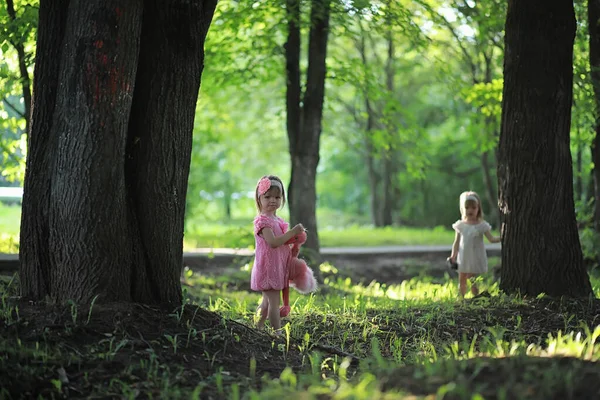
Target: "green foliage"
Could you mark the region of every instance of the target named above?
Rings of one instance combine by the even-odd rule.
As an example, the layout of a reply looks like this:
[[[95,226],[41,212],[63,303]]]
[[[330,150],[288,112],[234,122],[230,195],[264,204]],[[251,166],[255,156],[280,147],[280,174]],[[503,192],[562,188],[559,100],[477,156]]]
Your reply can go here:
[[[584,260],[594,268],[598,266],[600,262],[600,234],[593,228],[594,220],[594,215],[593,198],[586,202],[580,200],[575,203],[577,216],[580,226],[578,232]]]
[[[464,90],[463,93],[466,103],[474,107],[474,112],[472,117],[473,125],[478,128],[479,132],[472,132],[472,139],[476,148],[483,152],[494,150],[497,146],[500,127],[503,81],[502,79],[495,79],[490,82],[478,83],[468,90]]]
[[[3,167],[0,171],[0,181],[17,182],[23,182],[26,149],[25,122],[25,108],[23,102],[23,87],[24,81],[21,74],[17,47],[21,47],[24,52],[22,60],[30,77],[33,71],[33,58],[37,25],[37,15],[38,1],[31,1],[13,0],[15,12],[14,19],[9,15],[6,2],[0,8],[0,57],[2,61],[0,65],[0,163]]]
[[[456,200],[460,192],[471,188],[486,198],[481,153],[489,152],[488,174],[495,183],[495,161],[493,156],[498,138],[502,84],[503,32],[506,2],[499,0],[480,2],[434,0],[404,1],[363,1],[333,2],[328,52],[326,97],[317,180],[319,227],[327,244],[333,227],[373,225],[371,205],[372,184],[367,165],[368,157],[373,159],[376,192],[380,194],[384,160],[392,159],[393,217],[394,225],[424,227],[449,226],[458,216]],[[205,45],[206,57],[195,121],[191,168],[187,195],[186,238],[188,245],[230,244],[246,248],[252,241],[245,228],[254,215],[253,190],[257,179],[268,172],[279,175],[288,185],[290,166],[285,117],[285,79],[284,50],[286,30],[284,2],[246,1],[220,2]],[[5,101],[0,104],[0,172],[8,181],[22,182],[26,149],[21,84],[14,43],[24,43],[28,71],[32,75],[38,1],[16,0],[17,21],[11,21],[4,6],[0,7],[0,40],[3,58],[0,64],[0,94]],[[576,200],[587,201],[592,195],[590,143],[594,136],[595,112],[589,76],[586,11],[584,3],[576,2],[578,29],[574,50],[574,94],[572,134]],[[303,43],[301,69],[306,70],[305,49],[310,5],[302,1]],[[18,235],[17,222],[1,221],[3,232]],[[583,248],[594,249],[593,231],[585,231]],[[492,219],[495,201],[486,199],[483,206]],[[367,100],[372,110],[373,126],[367,131]],[[218,238],[212,225],[223,223]],[[391,41],[393,57],[388,59]],[[382,239],[387,244],[394,238]]]
[[[18,253],[19,233],[21,210],[20,206],[16,205],[5,205],[0,202],[0,253]]]

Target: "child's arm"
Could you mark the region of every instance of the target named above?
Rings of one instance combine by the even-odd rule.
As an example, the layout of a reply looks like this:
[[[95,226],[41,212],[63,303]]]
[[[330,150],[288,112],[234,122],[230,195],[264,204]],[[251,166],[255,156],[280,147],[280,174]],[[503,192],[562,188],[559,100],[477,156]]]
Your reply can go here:
[[[260,234],[265,240],[271,248],[276,248],[284,244],[293,237],[299,234],[305,230],[302,224],[298,224],[290,230],[280,236],[275,236],[273,230],[267,227],[263,228]]]
[[[450,258],[453,262],[456,262],[456,260],[458,253],[460,241],[460,234],[457,230],[455,233],[455,238],[452,246],[452,250]]]
[[[490,243],[497,243],[501,242],[501,237],[498,236],[498,237],[492,235],[490,231],[486,231],[488,232],[485,232],[485,236],[486,236]]]

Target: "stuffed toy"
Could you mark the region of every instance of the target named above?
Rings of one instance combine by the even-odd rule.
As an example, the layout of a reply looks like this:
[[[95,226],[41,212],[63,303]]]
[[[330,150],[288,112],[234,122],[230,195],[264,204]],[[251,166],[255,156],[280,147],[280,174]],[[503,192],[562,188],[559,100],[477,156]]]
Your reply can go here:
[[[317,287],[317,282],[313,274],[312,269],[307,266],[306,262],[298,257],[301,245],[305,243],[306,239],[306,233],[302,232],[286,242],[285,245],[292,245],[290,262],[288,266],[289,269],[289,286],[283,289],[282,289],[283,305],[280,309],[280,317],[286,317],[290,312],[291,308],[289,304],[289,287],[290,285],[292,287],[300,293],[307,294],[316,291]]]

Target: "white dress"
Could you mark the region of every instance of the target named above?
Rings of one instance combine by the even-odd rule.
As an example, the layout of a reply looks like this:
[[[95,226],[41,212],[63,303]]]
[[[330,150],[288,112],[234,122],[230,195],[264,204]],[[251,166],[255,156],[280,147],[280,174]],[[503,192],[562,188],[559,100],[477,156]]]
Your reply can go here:
[[[458,272],[480,274],[486,273],[488,270],[487,254],[485,249],[483,235],[487,232],[491,230],[490,224],[484,221],[477,224],[469,224],[461,220],[457,220],[452,226],[454,230],[460,233],[460,237],[459,250],[457,259],[458,267]]]

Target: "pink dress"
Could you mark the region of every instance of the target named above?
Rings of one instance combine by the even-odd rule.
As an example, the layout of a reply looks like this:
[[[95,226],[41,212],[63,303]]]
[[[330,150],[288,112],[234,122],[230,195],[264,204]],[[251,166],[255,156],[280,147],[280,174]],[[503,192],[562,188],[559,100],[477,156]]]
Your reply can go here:
[[[254,263],[251,274],[251,289],[257,291],[276,290],[280,290],[288,286],[289,272],[287,267],[291,256],[291,248],[287,245],[282,245],[276,248],[271,248],[264,238],[258,234],[266,227],[271,228],[275,236],[282,236],[288,229],[288,225],[284,220],[279,217],[275,220],[263,215],[258,215],[254,220],[255,250],[255,256]]]

